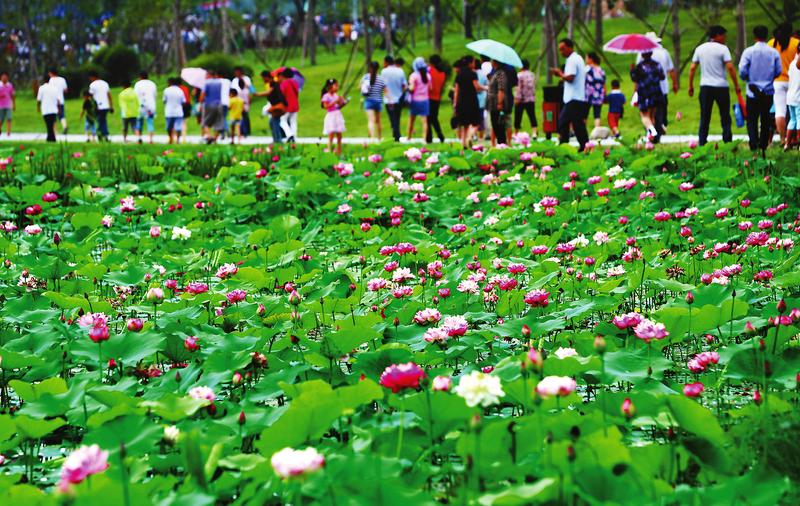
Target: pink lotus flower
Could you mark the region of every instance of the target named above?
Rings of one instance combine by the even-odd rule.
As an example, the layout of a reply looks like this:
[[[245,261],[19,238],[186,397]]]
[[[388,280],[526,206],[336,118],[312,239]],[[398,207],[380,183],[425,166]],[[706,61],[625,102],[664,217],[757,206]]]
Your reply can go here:
[[[245,300],[246,296],[246,291],[239,289],[235,289],[225,295],[229,303],[237,303]]]
[[[127,321],[127,329],[132,332],[138,332],[142,330],[143,326],[143,322],[141,319],[137,318],[132,318]]]
[[[82,446],[75,450],[67,457],[62,466],[60,480],[58,486],[60,490],[66,492],[71,484],[76,484],[80,483],[89,476],[105,471],[109,467],[108,460],[108,452],[102,450],[97,444],[89,446]]]
[[[457,337],[465,335],[468,329],[468,323],[466,319],[460,316],[446,316],[442,324],[441,329],[445,331],[449,337]]]
[[[685,192],[689,191],[693,189],[694,189],[694,184],[690,182],[682,182],[679,186],[679,190]]]
[[[427,308],[417,312],[413,319],[414,323],[421,325],[426,325],[439,322],[441,318],[441,314],[438,310],[434,309]]]
[[[534,255],[543,255],[548,253],[549,249],[550,248],[544,245],[536,245],[531,248],[531,253]]]
[[[665,211],[660,211],[656,213],[655,212],[654,219],[655,221],[662,222],[669,221],[671,217],[670,213]]]
[[[465,224],[456,224],[451,227],[451,232],[456,233],[461,233],[465,232],[467,228]]]
[[[415,389],[419,387],[420,380],[425,376],[424,371],[416,364],[412,362],[404,364],[394,364],[386,367],[380,378],[380,384],[385,387],[390,389],[394,394],[406,389]]]
[[[435,391],[448,392],[452,387],[452,378],[448,376],[440,376],[435,377],[432,382],[432,389]]]
[[[88,335],[93,342],[98,343],[108,340],[110,335],[108,327],[104,324],[100,323],[90,328]]]
[[[198,338],[195,336],[189,336],[183,340],[183,344],[185,349],[190,352],[194,352],[200,349],[200,345],[198,343]]]
[[[643,319],[642,314],[631,312],[626,314],[614,317],[612,322],[618,329],[622,330],[635,327],[639,325]]]
[[[703,383],[699,382],[695,382],[684,385],[683,391],[684,395],[690,398],[696,398],[702,395],[704,391],[704,387]]]
[[[135,211],[135,202],[133,196],[128,196],[120,200],[120,212],[124,213],[131,212]]]
[[[162,288],[156,287],[150,287],[146,293],[145,297],[146,301],[152,304],[158,304],[162,302],[164,298],[164,292]]]
[[[653,340],[659,340],[668,336],[669,334],[662,323],[657,323],[647,319],[643,319],[634,329],[635,334],[638,338],[643,340],[647,343]]]
[[[692,155],[692,153],[688,152],[682,152],[680,156],[681,159],[687,159],[691,157]]]
[[[382,160],[382,155],[380,154],[370,154],[368,157],[368,161],[375,164],[380,163]]]
[[[539,203],[542,207],[546,208],[555,207],[559,205],[559,200],[554,197],[546,196],[541,199]]]
[[[544,307],[548,306],[549,302],[549,292],[540,289],[532,290],[525,294],[524,298],[524,302],[529,305],[533,307]]]
[[[42,197],[42,201],[50,203],[58,200],[58,194],[54,192],[46,192]]]
[[[422,159],[423,153],[419,148],[413,147],[408,149],[404,153],[405,157],[411,162],[413,163],[417,162]]]
[[[186,287],[186,291],[191,294],[195,295],[206,292],[210,289],[207,284],[200,282],[190,282]]]
[[[729,215],[729,210],[730,209],[722,207],[724,208],[721,208],[715,212],[715,217],[719,219],[721,219]]]
[[[300,477],[310,474],[319,470],[325,465],[325,460],[323,456],[313,448],[309,447],[304,450],[296,450],[287,447],[274,454],[271,459],[271,464],[274,471],[277,475],[284,479]]]
[[[152,226],[149,231],[149,234],[151,238],[156,238],[160,237],[161,233],[161,227],[159,226]]]
[[[188,391],[188,395],[192,398],[198,400],[206,400],[212,402],[216,399],[216,395],[211,388],[204,386],[198,386],[194,387]]]
[[[216,273],[216,277],[220,279],[226,279],[234,275],[238,272],[238,266],[233,263],[228,263],[221,265],[218,269]]]
[[[536,385],[536,393],[543,398],[547,398],[557,396],[566,396],[575,391],[577,385],[575,379],[565,376],[546,376]]]
[[[691,149],[695,149],[699,144],[697,140],[693,139],[688,142],[688,147]]]

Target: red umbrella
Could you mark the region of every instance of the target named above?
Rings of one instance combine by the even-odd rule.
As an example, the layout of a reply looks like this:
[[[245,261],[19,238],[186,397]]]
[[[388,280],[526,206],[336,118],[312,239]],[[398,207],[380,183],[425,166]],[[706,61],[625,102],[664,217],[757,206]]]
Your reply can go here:
[[[640,53],[650,52],[662,46],[644,35],[638,34],[623,34],[613,38],[613,39],[604,45],[604,50],[610,52],[619,54]]]

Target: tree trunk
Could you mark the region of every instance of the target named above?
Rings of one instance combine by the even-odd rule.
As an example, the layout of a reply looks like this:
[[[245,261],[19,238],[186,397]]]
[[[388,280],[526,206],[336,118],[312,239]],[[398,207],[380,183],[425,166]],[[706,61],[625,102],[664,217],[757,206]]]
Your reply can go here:
[[[181,34],[181,0],[174,0],[173,7],[173,41],[176,59],[176,64],[179,72],[186,65],[186,57],[185,48]]]
[[[556,34],[554,33],[552,7],[552,0],[544,0],[543,38],[544,38],[545,51],[547,64],[547,79],[546,77],[547,84],[552,84],[553,78],[549,70],[551,68],[557,66],[557,58],[555,55],[555,40]]]
[[[230,53],[230,41],[228,35],[229,34],[228,25],[229,22],[227,8],[223,6],[220,9],[221,21],[222,47],[222,51],[225,55]]]
[[[433,42],[434,52],[438,54],[442,53],[443,26],[442,28],[443,20],[443,16],[441,0],[432,0],[433,10]]]
[[[737,38],[735,54],[735,60],[737,65],[745,48],[746,36],[745,15],[744,8],[744,0],[738,0],[737,3],[736,15],[737,23]]]
[[[671,36],[673,47],[673,55],[676,69],[676,73],[680,76],[682,66],[681,63],[681,32],[679,24],[679,16],[680,4],[678,0],[673,0],[674,2],[672,10],[672,32]]]
[[[31,79],[36,83],[40,80],[37,57],[37,44],[35,36],[35,31],[30,30],[31,25],[30,18],[30,9],[28,1],[22,1],[22,18],[24,25],[24,37],[30,46],[29,66]],[[37,89],[38,87],[33,88]]]
[[[392,34],[391,17],[391,13],[392,9],[391,0],[385,0],[384,7],[384,28],[385,50],[387,54],[392,54]]]
[[[574,37],[574,30],[576,9],[576,5],[577,1],[575,0],[569,0],[568,21],[568,38],[573,39]]]
[[[464,37],[468,39],[473,39],[472,18],[471,6],[469,0],[462,0],[462,20],[464,31]]]
[[[372,59],[373,50],[371,36],[369,32],[369,23],[368,0],[360,0],[360,5],[363,30],[363,35],[365,43],[365,52],[367,65]],[[362,37],[362,34],[358,35]]]
[[[603,45],[603,0],[595,0],[595,43],[596,47],[601,48]]]
[[[312,45],[315,45],[315,18],[316,0],[308,0],[308,8],[305,14],[305,20],[302,39],[302,59],[304,63],[306,58],[310,56],[312,57],[311,65],[315,64],[315,54],[311,56],[312,52],[315,53],[312,49]]]

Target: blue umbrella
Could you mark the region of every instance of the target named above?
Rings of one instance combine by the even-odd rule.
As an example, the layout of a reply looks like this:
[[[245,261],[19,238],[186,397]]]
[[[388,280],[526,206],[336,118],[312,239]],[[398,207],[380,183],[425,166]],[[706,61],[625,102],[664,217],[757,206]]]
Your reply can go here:
[[[509,46],[491,39],[484,39],[472,42],[466,45],[467,48],[480,54],[488,57],[499,62],[520,68],[523,66],[520,58],[514,49]]]

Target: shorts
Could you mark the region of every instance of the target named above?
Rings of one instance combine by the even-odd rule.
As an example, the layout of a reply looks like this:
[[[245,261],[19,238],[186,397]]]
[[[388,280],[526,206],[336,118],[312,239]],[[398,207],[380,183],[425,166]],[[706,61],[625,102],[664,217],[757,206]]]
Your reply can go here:
[[[418,116],[427,117],[429,114],[429,103],[428,99],[423,101],[411,101],[409,105],[409,111],[410,115],[414,116]]]
[[[130,130],[128,129],[135,130],[136,130],[137,124],[137,118],[133,117],[124,117],[123,119],[122,117],[123,126],[123,130],[126,135],[128,131]]]
[[[65,118],[65,108],[63,104],[59,104],[58,107],[58,112],[57,117],[60,121],[61,120]]]
[[[788,81],[774,81],[774,96],[775,118],[786,118],[787,112],[787,94],[789,85]]]
[[[202,113],[202,125],[203,127],[212,129],[218,132],[222,132],[225,131],[225,118],[222,104],[215,104],[213,105],[204,105]]]
[[[789,115],[789,120],[787,124],[787,130],[800,130],[800,105],[788,105]]]
[[[167,132],[170,133],[174,131],[177,132],[182,132],[183,128],[183,124],[184,118],[180,117],[167,117],[166,120],[166,124]]]
[[[370,99],[366,99],[364,104],[365,110],[370,111],[374,111],[381,112],[383,103],[382,100]]]
[[[150,133],[154,133],[154,119],[155,115],[139,115],[137,123],[137,128],[139,132],[143,132],[145,124],[146,122],[147,132]]]
[[[620,113],[613,113],[609,112],[607,116],[608,126],[612,129],[617,129],[619,125],[619,122],[621,115]]]
[[[231,120],[230,123],[230,130],[233,131],[234,131],[237,126],[241,126],[242,122],[241,118],[236,120]]]
[[[602,104],[592,104],[593,115],[594,119],[598,119],[602,117],[601,116]]]
[[[12,119],[12,109],[10,108],[0,108],[0,123],[3,123],[5,121],[11,121]]]
[[[93,120],[85,119],[84,125],[84,129],[85,133],[94,135],[96,134],[96,130],[95,121]]]

